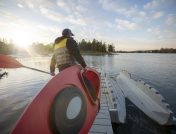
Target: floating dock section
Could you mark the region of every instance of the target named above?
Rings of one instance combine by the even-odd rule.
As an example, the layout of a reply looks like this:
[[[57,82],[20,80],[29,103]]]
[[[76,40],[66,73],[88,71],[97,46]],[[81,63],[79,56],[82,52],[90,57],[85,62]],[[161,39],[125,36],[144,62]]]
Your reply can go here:
[[[160,93],[155,89],[151,87],[151,86],[140,80],[136,80],[132,79],[131,75],[127,71],[123,71],[118,74],[108,74],[102,71],[101,72],[101,103],[100,110],[89,132],[89,134],[113,134],[113,129],[112,124],[125,124],[127,115],[126,108],[126,99],[127,99],[131,102],[141,111],[148,117],[152,120],[159,125],[164,126],[171,126],[176,125],[176,118],[175,118],[173,113],[170,109],[169,105]]]

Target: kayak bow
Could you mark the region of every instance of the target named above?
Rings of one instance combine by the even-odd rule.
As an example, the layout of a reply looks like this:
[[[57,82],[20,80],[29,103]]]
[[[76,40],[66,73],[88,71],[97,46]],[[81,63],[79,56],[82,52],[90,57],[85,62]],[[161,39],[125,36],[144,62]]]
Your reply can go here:
[[[84,75],[90,82],[88,86],[84,84],[82,77],[83,73],[82,70],[82,66],[76,65],[66,69],[62,71],[49,81],[47,84],[28,106],[17,123],[12,132],[12,134],[21,134],[19,133],[28,134],[50,134],[54,133],[69,134],[76,134],[78,133],[83,134],[87,133],[92,125],[98,111],[99,106],[94,104],[99,104],[98,102],[100,97],[100,93],[99,89],[100,87],[100,83],[99,74],[94,70],[89,67]],[[90,92],[93,92],[89,94],[89,89],[91,86],[91,90],[96,90]],[[93,94],[94,99],[91,99]],[[93,100],[93,104],[92,101]]]

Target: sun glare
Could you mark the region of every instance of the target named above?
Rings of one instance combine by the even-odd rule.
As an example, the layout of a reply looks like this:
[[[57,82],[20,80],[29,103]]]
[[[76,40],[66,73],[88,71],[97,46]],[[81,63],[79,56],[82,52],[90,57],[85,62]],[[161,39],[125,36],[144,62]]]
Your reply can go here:
[[[27,48],[30,44],[30,38],[29,33],[26,32],[22,30],[16,30],[12,32],[12,39],[15,45],[16,45],[21,48]]]

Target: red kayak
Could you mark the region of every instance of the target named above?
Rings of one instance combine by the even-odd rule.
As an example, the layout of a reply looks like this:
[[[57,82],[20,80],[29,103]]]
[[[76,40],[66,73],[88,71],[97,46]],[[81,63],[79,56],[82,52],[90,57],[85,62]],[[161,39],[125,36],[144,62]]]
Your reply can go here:
[[[100,87],[100,82],[99,73],[89,67],[86,71],[83,71],[81,66],[76,65],[66,69],[62,71],[47,83],[47,84],[28,106],[18,121],[11,134],[79,134],[84,134],[88,133],[91,127],[99,109]]]

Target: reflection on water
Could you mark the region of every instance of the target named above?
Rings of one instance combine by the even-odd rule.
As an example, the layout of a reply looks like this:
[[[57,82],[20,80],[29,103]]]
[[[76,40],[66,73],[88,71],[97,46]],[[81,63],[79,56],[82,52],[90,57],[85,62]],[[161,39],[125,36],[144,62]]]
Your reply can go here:
[[[123,69],[128,70],[133,75],[137,78],[143,80],[148,83],[155,88],[160,91],[160,93],[164,96],[171,106],[171,108],[176,114],[176,97],[175,99],[176,91],[176,55],[172,54],[118,54],[120,55],[106,56],[84,56],[86,61],[89,66],[95,66],[101,68],[107,72],[112,73],[119,73]],[[8,72],[8,76],[0,79],[0,133],[4,134],[8,133],[15,123],[24,109],[27,104],[31,102],[34,97],[46,84],[52,77],[50,75],[23,68],[16,69],[10,69],[2,70],[1,73],[5,71]],[[18,59],[23,65],[39,69],[46,71],[50,71],[49,70],[50,57],[37,57],[29,58],[20,57],[16,59]]]
[[[4,77],[4,78],[0,80],[0,133],[3,134],[8,133],[15,123],[24,109],[27,104],[30,103],[33,98],[44,86],[51,78],[51,76],[46,74],[27,69],[23,68],[19,68],[17,69],[5,69],[8,73],[8,78]],[[34,58],[18,58],[19,61],[24,65],[36,68],[43,70],[49,71],[49,63],[50,57],[36,57]]]
[[[90,66],[91,65],[97,66],[103,69],[107,72],[114,73],[118,73],[122,70],[126,70],[130,72],[134,76],[138,79],[141,79],[155,88],[160,91],[160,92],[166,99],[171,105],[171,109],[176,112],[176,96],[175,98],[176,92],[176,61],[176,54],[121,54],[117,55],[109,56],[102,57],[104,56],[85,56],[86,60]]]

